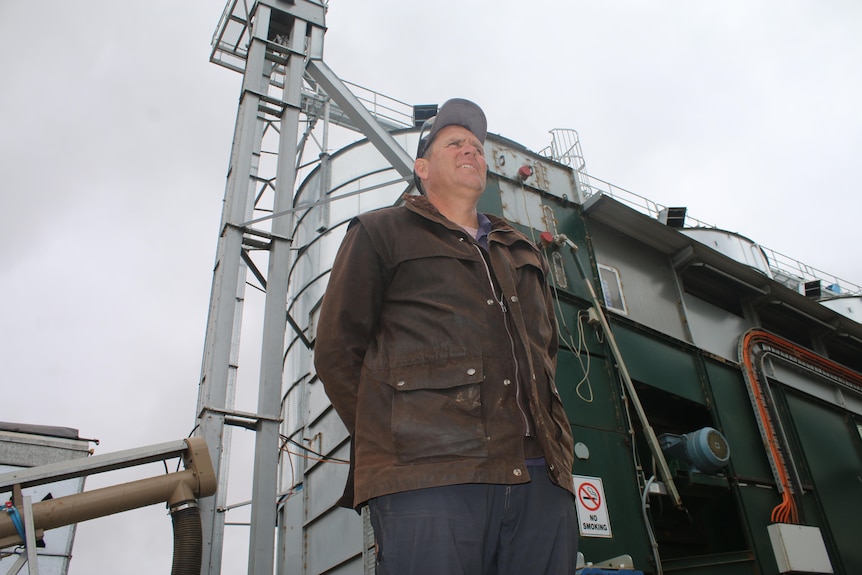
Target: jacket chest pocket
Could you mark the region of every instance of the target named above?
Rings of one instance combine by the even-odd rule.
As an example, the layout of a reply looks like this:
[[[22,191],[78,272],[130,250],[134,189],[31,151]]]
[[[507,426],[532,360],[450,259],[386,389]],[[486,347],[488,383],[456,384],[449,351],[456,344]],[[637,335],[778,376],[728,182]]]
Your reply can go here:
[[[405,464],[452,460],[467,457],[487,457],[486,437],[482,402],[481,383],[484,377],[481,360],[476,358],[458,358],[400,367],[391,370],[389,383],[394,391],[391,410],[391,427],[396,455],[400,463]]]
[[[537,280],[540,286],[546,282],[543,261],[540,255],[533,248],[519,244],[517,246],[510,249],[509,255],[512,265],[516,271],[518,281],[522,283],[526,281],[532,281]]]

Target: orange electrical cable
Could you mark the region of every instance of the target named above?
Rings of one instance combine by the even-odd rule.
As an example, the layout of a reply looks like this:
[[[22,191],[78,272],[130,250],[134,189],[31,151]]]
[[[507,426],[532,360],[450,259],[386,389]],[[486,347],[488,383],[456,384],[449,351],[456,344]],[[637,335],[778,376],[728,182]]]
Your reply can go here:
[[[792,489],[787,471],[787,467],[778,447],[778,439],[769,418],[763,394],[754,368],[752,348],[758,335],[749,331],[744,336],[742,345],[744,366],[749,377],[749,383],[753,389],[752,399],[758,412],[758,419],[762,427],[766,446],[773,462],[773,467],[778,476],[778,481],[782,495],[782,503],[773,510],[771,520],[775,522],[786,522],[787,517],[796,517],[795,504],[790,494]]]
[[[751,395],[768,453],[772,461],[782,495],[782,502],[773,509],[771,516],[772,522],[789,523],[798,523],[799,517],[795,501],[792,495],[792,487],[787,465],[779,446],[779,438],[771,422],[765,397],[754,363],[755,359],[754,348],[758,345],[767,345],[791,356],[790,360],[808,363],[828,374],[851,383],[862,388],[862,375],[802,347],[763,330],[751,329],[744,334],[740,342],[740,353],[744,369],[745,378],[752,391]]]

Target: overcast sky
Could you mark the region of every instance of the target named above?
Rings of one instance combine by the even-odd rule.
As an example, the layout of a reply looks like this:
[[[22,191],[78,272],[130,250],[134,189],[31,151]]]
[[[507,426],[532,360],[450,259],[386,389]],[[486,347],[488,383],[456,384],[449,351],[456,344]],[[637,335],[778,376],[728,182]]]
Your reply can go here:
[[[0,359],[3,369],[0,420],[78,428],[82,437],[99,438],[98,454],[183,438],[192,430],[217,234],[241,76],[209,62],[210,40],[222,10],[222,2],[159,0],[143,2],[45,0],[39,3],[0,1],[0,43],[3,53],[0,98]],[[439,103],[456,96],[471,98],[485,108],[490,130],[539,151],[550,143],[550,128],[578,130],[589,173],[665,205],[688,206],[689,214],[855,283],[862,284],[859,244],[862,136],[862,5],[856,0],[606,1],[477,1],[331,0],[323,60],[342,78],[408,103]],[[170,572],[172,528],[163,508],[150,508],[80,525],[70,574],[124,573],[131,575]],[[245,555],[231,552],[224,573],[245,571]],[[230,536],[245,539],[241,527]]]

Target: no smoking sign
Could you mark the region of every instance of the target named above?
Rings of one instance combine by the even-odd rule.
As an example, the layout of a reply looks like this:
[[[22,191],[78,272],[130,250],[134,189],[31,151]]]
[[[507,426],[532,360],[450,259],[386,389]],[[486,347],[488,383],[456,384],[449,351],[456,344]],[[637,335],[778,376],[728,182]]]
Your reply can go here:
[[[612,537],[602,482],[601,478],[573,475],[577,502],[577,510],[579,521],[579,531],[582,536],[589,537],[599,537],[608,538]]]

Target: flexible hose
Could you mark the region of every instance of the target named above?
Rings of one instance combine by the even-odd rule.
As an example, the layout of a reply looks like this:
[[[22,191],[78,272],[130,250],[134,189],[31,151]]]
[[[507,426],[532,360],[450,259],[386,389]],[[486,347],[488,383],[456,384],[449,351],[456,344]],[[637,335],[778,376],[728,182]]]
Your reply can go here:
[[[647,512],[647,502],[651,485],[655,482],[655,474],[647,480],[642,493],[642,503],[641,507],[642,515],[650,542],[656,568],[657,575],[663,575],[663,570],[660,558],[658,544],[650,521]]]
[[[200,575],[202,558],[202,525],[199,510],[196,504],[192,503],[171,510],[173,529],[173,561],[171,575]]]

